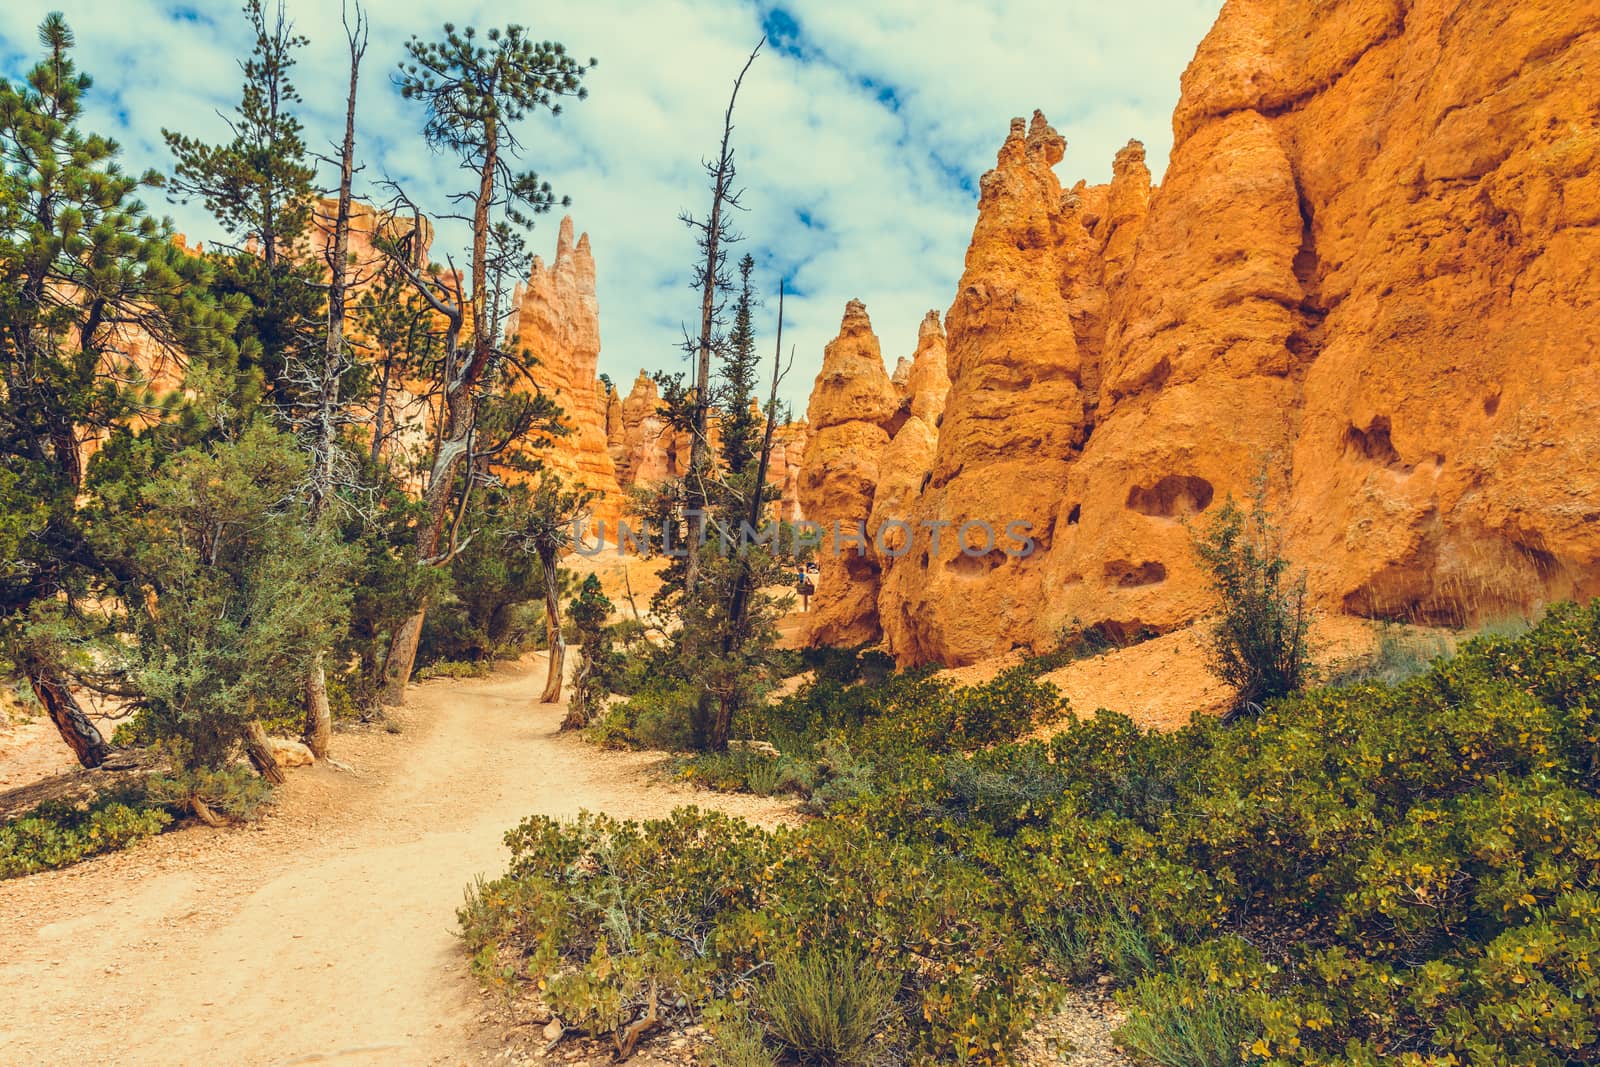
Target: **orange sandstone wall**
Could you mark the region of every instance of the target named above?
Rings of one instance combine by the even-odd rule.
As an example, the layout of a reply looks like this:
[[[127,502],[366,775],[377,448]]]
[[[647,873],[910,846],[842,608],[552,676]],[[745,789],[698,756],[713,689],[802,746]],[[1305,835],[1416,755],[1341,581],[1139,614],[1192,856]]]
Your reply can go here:
[[[965,662],[1019,645],[1046,645],[1062,625],[1175,628],[1209,607],[1183,522],[1248,489],[1265,467],[1296,558],[1324,609],[1459,624],[1600,590],[1600,0],[1489,5],[1470,0],[1230,0],[1184,76],[1169,170],[1155,189],[1137,142],[1118,154],[1110,186],[1062,188],[1054,172],[1066,146],[1040,115],[1014,126],[984,183],[961,287],[947,317],[950,387],[926,486],[902,506],[917,520],[1031,519],[1040,550],[1024,561],[922,546],[872,576],[877,596],[815,637],[882,635],[902,661]],[[901,495],[919,450],[854,461]]]

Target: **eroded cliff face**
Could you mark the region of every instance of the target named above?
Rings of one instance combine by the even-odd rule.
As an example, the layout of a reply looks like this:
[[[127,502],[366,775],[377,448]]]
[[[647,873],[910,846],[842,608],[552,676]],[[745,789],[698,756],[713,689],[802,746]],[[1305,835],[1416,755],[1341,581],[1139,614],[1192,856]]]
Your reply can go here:
[[[581,487],[595,495],[591,507],[595,520],[604,520],[611,529],[627,507],[608,446],[608,407],[606,390],[597,378],[600,338],[594,262],[587,233],[574,242],[574,225],[569,215],[561,220],[555,257],[547,267],[541,257],[535,257],[528,281],[517,296],[516,315],[512,328],[514,343],[538,361],[532,371],[539,387],[560,406],[569,432],[536,454],[568,486]]]
[[[1487,5],[1470,0],[1230,0],[1184,76],[1170,166],[1155,190],[1137,142],[1118,154],[1110,186],[1061,188],[1053,172],[1064,146],[1041,116],[1014,126],[988,176],[959,293],[947,317],[951,386],[927,485],[906,505],[916,520],[951,522],[1016,517],[1033,521],[1038,551],[1024,561],[923,545],[888,567],[872,608],[833,626],[854,636],[878,628],[903,662],[965,662],[1019,645],[1048,645],[1062,626],[1172,629],[1209,609],[1184,522],[1248,491],[1262,471],[1320,607],[1368,616],[1459,623],[1530,609],[1557,598],[1600,593],[1600,103],[1600,0]],[[878,454],[873,485],[906,484],[897,464],[923,462],[910,442]]]
[[[1087,433],[1094,357],[1085,358],[1074,317],[1094,319],[1102,302],[1087,286],[1062,284],[1090,254],[1091,239],[1082,222],[1081,198],[1065,194],[1052,168],[1063,158],[1065,142],[1038,112],[1030,124],[1015,119],[993,170],[982,176],[979,213],[958,294],[945,319],[950,383],[928,478],[904,516],[913,533],[910,549],[895,565],[877,605],[899,656],[966,662],[987,655],[994,646],[1031,640],[1052,531],[1034,519],[1034,502],[1064,497],[1068,472]],[[1024,558],[1025,543],[1007,535],[1010,523],[1033,521],[1037,550]]]

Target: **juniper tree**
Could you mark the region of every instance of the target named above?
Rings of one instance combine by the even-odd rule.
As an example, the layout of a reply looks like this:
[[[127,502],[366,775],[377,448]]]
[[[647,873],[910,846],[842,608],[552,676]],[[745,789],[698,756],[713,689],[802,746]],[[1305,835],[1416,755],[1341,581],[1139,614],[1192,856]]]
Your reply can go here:
[[[526,368],[526,360],[504,350],[499,341],[503,324],[498,317],[512,272],[503,268],[521,253],[518,232],[531,227],[533,216],[570,201],[557,196],[534,172],[513,169],[524,148],[516,127],[532,110],[560,114],[562,98],[587,96],[581,81],[595,61],[579,63],[559,43],[533,40],[520,25],[478,33],[471,26],[459,31],[447,22],[442,40],[429,42],[413,37],[395,80],[403,97],[425,107],[424,138],[431,149],[455,156],[473,184],[454,197],[472,234],[466,278],[423,270],[403,250],[393,260],[443,323],[443,351],[439,376],[438,437],[424,489],[425,516],[419,527],[415,552],[424,566],[446,561],[455,548],[445,537],[453,499],[471,489],[456,483],[464,462],[470,472],[480,388],[508,360]],[[395,636],[386,673],[385,701],[400,704],[412,670],[427,601]],[[541,414],[545,424],[555,419],[553,406]]]
[[[117,666],[121,690],[142,713],[152,736],[171,744],[181,764],[218,769],[242,744],[263,774],[277,781],[280,773],[254,720],[261,704],[288,695],[306,663],[342,629],[350,593],[346,572],[350,555],[326,527],[307,524],[296,490],[305,477],[308,459],[292,438],[259,412],[235,434],[219,435],[174,452],[175,434],[161,426],[117,433],[91,477],[95,500],[91,541],[119,578],[109,587],[127,609],[114,620],[124,639],[110,643],[103,658]]]
[[[578,729],[589,725],[600,710],[611,685],[622,670],[624,656],[614,648],[613,633],[608,625],[613,606],[603,591],[598,576],[589,573],[582,582],[568,612],[579,639],[579,657],[567,713],[560,729]]]

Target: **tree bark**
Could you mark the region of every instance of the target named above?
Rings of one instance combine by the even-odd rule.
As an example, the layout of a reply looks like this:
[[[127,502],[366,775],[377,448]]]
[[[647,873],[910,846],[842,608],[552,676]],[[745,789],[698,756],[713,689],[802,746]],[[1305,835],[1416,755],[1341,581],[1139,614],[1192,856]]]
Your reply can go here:
[[[324,759],[328,757],[331,741],[331,718],[323,659],[320,652],[315,658],[306,679],[305,703],[306,707],[306,719],[303,739],[315,758]]]
[[[392,639],[389,655],[385,665],[385,675],[384,686],[380,695],[380,704],[400,707],[406,701],[406,689],[413,671],[426,609],[425,602],[414,614],[405,620]]]
[[[58,673],[46,664],[36,660],[26,663],[25,672],[29,684],[44,706],[63,739],[72,749],[81,765],[87,768],[96,768],[105,762],[110,750],[100,732],[88,718]]]
[[[558,703],[561,697],[566,647],[559,616],[559,592],[557,564],[553,557],[547,560],[542,559],[546,600],[548,642],[549,646],[546,681],[541,699],[543,703]]]
[[[247,756],[260,775],[274,785],[282,784],[286,780],[283,771],[272,752],[268,738],[259,721],[252,720],[246,729],[245,748]]]

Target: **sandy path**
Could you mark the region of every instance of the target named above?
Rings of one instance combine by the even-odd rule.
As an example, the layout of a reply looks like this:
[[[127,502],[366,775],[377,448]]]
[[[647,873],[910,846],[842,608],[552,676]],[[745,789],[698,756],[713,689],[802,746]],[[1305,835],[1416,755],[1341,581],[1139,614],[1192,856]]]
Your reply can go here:
[[[543,662],[532,660],[479,682],[435,681],[413,689],[401,734],[335,735],[336,757],[352,766],[346,773],[322,766],[292,772],[275,814],[252,827],[223,831],[183,830],[72,868],[0,884],[0,1064],[255,1065],[299,1064],[479,1064],[497,1059],[501,1048],[455,938],[454,912],[470,879],[504,869],[503,832],[532,812],[568,817],[585,808],[630,818],[659,815],[684,802],[712,805],[766,822],[782,816],[773,802],[693,792],[647,777],[650,755],[601,753],[555,731],[563,709],[534,703]]]

